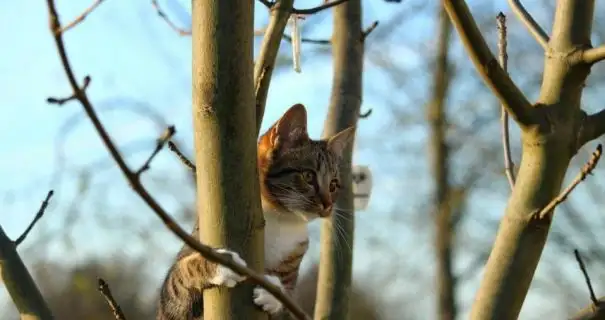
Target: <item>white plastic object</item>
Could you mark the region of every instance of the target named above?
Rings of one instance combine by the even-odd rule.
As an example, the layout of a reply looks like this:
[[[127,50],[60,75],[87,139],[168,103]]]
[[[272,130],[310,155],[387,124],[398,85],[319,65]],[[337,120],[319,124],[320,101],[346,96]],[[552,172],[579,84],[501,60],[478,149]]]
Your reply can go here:
[[[293,63],[293,68],[297,73],[301,73],[301,31],[301,27],[300,18],[296,14],[292,14],[289,19],[291,24],[291,39],[292,43]]]
[[[356,211],[365,210],[368,206],[370,198],[372,187],[372,177],[371,172],[368,166],[358,165],[352,166],[352,176],[353,183],[352,188],[354,196],[354,207]]]

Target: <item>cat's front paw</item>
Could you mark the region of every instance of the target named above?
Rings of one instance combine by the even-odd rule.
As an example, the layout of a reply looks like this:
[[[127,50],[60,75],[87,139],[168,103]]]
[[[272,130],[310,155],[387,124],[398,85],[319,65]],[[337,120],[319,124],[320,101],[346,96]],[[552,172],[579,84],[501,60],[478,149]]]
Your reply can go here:
[[[259,286],[254,289],[253,293],[254,299],[254,303],[270,314],[275,314],[281,311],[283,307],[282,303],[270,293],[262,287]],[[279,278],[275,276],[269,275],[265,275],[265,277],[268,281],[277,286],[284,292],[284,288]]]
[[[238,283],[246,279],[246,277],[238,274],[229,268],[223,265],[217,264],[215,275],[208,281],[211,283],[218,286],[225,286],[230,288],[233,287]],[[226,249],[217,249],[216,252],[223,254],[230,254],[234,262],[243,266],[247,266],[246,262],[235,252],[230,251]]]

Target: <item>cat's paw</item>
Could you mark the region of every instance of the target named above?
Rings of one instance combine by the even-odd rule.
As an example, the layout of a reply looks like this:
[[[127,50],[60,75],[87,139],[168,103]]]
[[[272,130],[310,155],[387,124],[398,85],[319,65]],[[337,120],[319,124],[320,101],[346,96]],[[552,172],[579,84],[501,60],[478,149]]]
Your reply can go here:
[[[270,314],[275,314],[281,311],[283,307],[282,303],[270,293],[263,288],[259,286],[253,290],[254,303]],[[265,277],[268,281],[277,286],[283,291],[284,289],[280,279],[278,277],[270,275],[265,275]]]
[[[213,277],[208,281],[211,283],[218,286],[225,286],[230,288],[235,286],[238,283],[246,279],[246,277],[238,274],[229,268],[223,265],[217,264],[217,266],[214,277]],[[223,254],[230,254],[234,262],[243,266],[247,266],[246,262],[235,252],[230,251],[226,249],[217,249],[216,252]]]

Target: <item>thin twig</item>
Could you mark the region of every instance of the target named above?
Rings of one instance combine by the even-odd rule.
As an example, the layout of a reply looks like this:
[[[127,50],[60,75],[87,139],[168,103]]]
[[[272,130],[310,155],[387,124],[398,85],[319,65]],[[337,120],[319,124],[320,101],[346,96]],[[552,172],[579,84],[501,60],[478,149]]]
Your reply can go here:
[[[574,248],[574,253],[575,257],[584,276],[589,292],[591,301],[595,306],[599,304],[599,302],[596,296],[593,288],[591,282],[590,278],[587,272],[587,270],[581,256],[578,250]]]
[[[349,0],[334,0],[336,1],[327,2],[322,5],[318,6],[314,8],[306,9],[299,9],[293,8],[292,11],[293,14],[311,15],[338,5],[339,5]]]
[[[56,104],[60,106],[70,101],[74,100],[78,100],[78,96],[79,92],[81,92],[85,91],[88,87],[91,81],[91,77],[87,75],[84,79],[81,89],[75,93],[65,98],[61,98],[51,97],[47,98],[47,102],[51,104]]]
[[[183,36],[187,36],[192,35],[191,30],[187,30],[183,28],[178,27],[177,25],[173,23],[163,10],[162,10],[157,1],[158,0],[151,0],[151,3],[153,7],[156,11],[159,17],[163,19],[168,25],[171,28],[180,35]]]
[[[139,178],[143,172],[147,171],[150,167],[151,162],[155,157],[163,148],[166,143],[172,138],[175,133],[175,126],[169,126],[156,141],[156,146],[155,148],[148,158],[144,163],[135,173]]]
[[[372,108],[371,108],[366,111],[367,112],[361,113],[360,111],[359,115],[359,119],[360,118],[364,119],[369,117],[372,114],[373,110]]]
[[[168,146],[169,150],[176,154],[180,161],[186,166],[194,173],[196,172],[196,168],[195,164],[184,155],[172,141],[168,141]]]
[[[80,23],[85,20],[87,16],[95,10],[104,0],[96,0],[94,3],[83,12],[70,23],[67,24],[63,27],[62,32],[65,32],[72,28],[76,26]]]
[[[509,123],[509,119],[508,114],[504,105],[501,106],[501,118],[502,138],[505,172],[511,189],[513,188],[515,183],[514,168],[514,164],[512,160],[510,144]],[[507,46],[507,34],[506,17],[501,11],[497,16],[496,21],[497,19],[498,34],[499,62],[505,73],[508,73],[507,67],[508,63]]]
[[[331,40],[329,39],[320,39],[304,38],[305,37],[301,38],[301,42],[306,43],[314,44],[327,45],[331,44]],[[290,43],[292,42],[292,37],[286,34],[283,34],[283,39]]]
[[[379,21],[374,21],[369,27],[362,31],[362,42],[365,41],[365,40],[369,34],[373,32],[379,24]]]
[[[124,314],[119,305],[115,300],[107,283],[102,278],[98,278],[98,289],[104,297],[112,311],[113,315],[116,320],[126,320]]]
[[[548,47],[549,37],[545,32],[527,11],[523,6],[519,0],[508,0],[509,5],[510,5],[512,10],[515,14],[522,22],[528,30],[545,51]]]
[[[569,195],[575,188],[581,182],[593,171],[597,164],[602,154],[602,146],[600,143],[592,154],[591,158],[583,167],[580,172],[568,187],[563,190],[560,194],[541,210],[537,214],[537,218],[542,219],[552,213],[556,206],[566,200]]]
[[[29,225],[21,235],[14,241],[15,245],[15,246],[19,246],[26,238],[35,225],[40,219],[44,214],[49,204],[50,199],[54,195],[54,191],[50,190],[47,195],[45,199],[42,203],[39,209],[31,223]]]
[[[300,307],[285,293],[278,287],[267,281],[264,276],[247,267],[234,262],[231,255],[218,253],[212,248],[203,244],[180,227],[174,220],[149,193],[138,177],[128,166],[101,122],[85,91],[79,87],[68,58],[62,36],[60,23],[54,0],[47,0],[50,22],[50,26],[57,50],[69,83],[77,98],[111,156],[125,177],[131,187],[173,233],[187,245],[204,256],[209,261],[223,265],[237,273],[246,276],[253,284],[258,285],[265,289],[283,304],[297,319],[304,320],[310,319]]]

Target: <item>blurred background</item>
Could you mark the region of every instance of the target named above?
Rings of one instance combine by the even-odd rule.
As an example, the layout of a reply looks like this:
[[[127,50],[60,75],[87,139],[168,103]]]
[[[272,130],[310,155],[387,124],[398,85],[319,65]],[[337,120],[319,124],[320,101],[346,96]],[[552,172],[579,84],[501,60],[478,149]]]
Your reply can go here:
[[[363,24],[381,23],[366,40],[362,112],[373,109],[369,118],[360,119],[354,163],[371,167],[374,185],[368,209],[356,213],[355,244],[342,243],[342,250],[354,250],[354,319],[438,319],[438,273],[450,273],[455,319],[466,319],[510,191],[504,173],[498,103],[479,78],[454,31],[440,27],[439,1],[406,0],[402,1],[365,0]],[[2,92],[0,179],[0,224],[13,240],[18,237],[30,222],[49,189],[56,190],[49,210],[18,249],[58,319],[113,319],[97,288],[97,276],[106,279],[129,320],[152,319],[159,286],[181,244],[127,185],[76,101],[59,106],[46,104],[48,96],[63,97],[71,94],[49,30],[46,5],[31,1],[5,1],[0,3],[0,42],[4,44],[0,61],[0,85]],[[88,93],[105,125],[133,168],[140,166],[155,146],[155,140],[168,124],[176,125],[176,142],[188,156],[192,154],[191,87],[191,42],[189,36],[180,36],[159,18],[150,1],[105,1],[64,39],[77,77],[92,76]],[[602,165],[559,207],[546,248],[519,319],[565,318],[589,303],[587,288],[572,253],[575,247],[583,253],[597,293],[605,294],[605,242],[598,240],[605,227],[605,216],[600,210],[605,187],[604,170]],[[309,111],[310,135],[320,137],[331,88],[332,70],[330,44],[302,43],[302,73],[293,72],[290,44],[284,40],[270,91],[263,128],[268,128],[292,103],[304,103]],[[509,69],[512,78],[531,100],[537,99],[543,65],[543,51],[517,20],[504,0],[484,1],[467,1],[495,55],[497,51],[496,15],[502,10],[508,17]],[[188,230],[194,222],[194,184],[188,171],[171,152],[163,150],[142,179],[162,205]],[[301,301],[307,310],[312,309],[319,237],[319,222],[311,225],[312,247],[304,261]],[[447,228],[452,264],[448,270],[440,269],[436,232],[443,232],[435,213],[438,201],[449,209]],[[331,36],[331,10],[307,17],[302,24],[304,38],[326,40]],[[591,113],[604,107],[598,92],[605,84],[603,65],[594,68],[585,88],[584,109]],[[190,0],[159,0],[159,4],[176,25],[190,28]],[[555,1],[527,1],[527,9],[548,33],[551,29]],[[91,1],[58,0],[57,6],[64,25],[89,7]],[[605,2],[597,1],[593,44],[605,43]],[[19,317],[4,289],[0,291],[0,319],[12,320]],[[579,152],[569,171],[567,181],[573,178],[594,149],[594,142]],[[438,143],[450,151],[439,161],[448,174],[442,179],[435,176],[433,157]],[[511,123],[512,161],[519,164],[519,130]],[[261,31],[269,19],[265,6],[256,4],[256,28]],[[440,40],[447,43],[446,68],[436,62]],[[437,122],[430,111],[436,99],[443,101],[444,111]],[[436,94],[437,74],[447,80],[441,99]],[[316,7],[320,0],[297,0],[296,8]],[[437,142],[436,123],[440,123],[445,136]],[[446,197],[438,197],[436,190],[445,190]],[[258,52],[261,36],[254,41]]]

